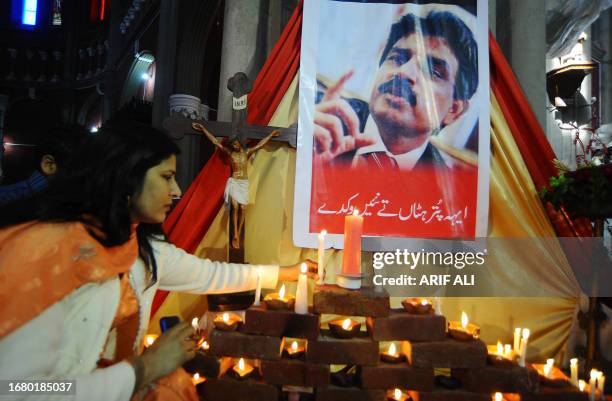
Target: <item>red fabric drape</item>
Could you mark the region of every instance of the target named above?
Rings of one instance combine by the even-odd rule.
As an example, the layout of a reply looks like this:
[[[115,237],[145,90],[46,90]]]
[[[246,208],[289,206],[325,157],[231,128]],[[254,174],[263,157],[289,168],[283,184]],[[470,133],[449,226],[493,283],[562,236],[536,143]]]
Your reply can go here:
[[[489,37],[490,55],[490,75],[491,87],[529,171],[536,188],[541,188],[548,185],[550,177],[557,175],[557,171],[552,162],[556,157],[525,96],[513,72],[495,38],[490,33]],[[557,212],[548,204],[547,211],[557,234],[561,236],[592,236],[592,230],[589,223],[583,219],[572,220],[564,213]]]
[[[229,165],[222,160],[221,152],[216,151],[163,224],[164,230],[172,243],[188,252],[194,252],[207,231],[222,205],[224,188],[230,173]],[[302,2],[301,0],[253,85],[253,89],[248,98],[249,107],[247,120],[250,124],[267,125],[297,73],[299,67],[302,17]],[[157,311],[167,296],[167,291],[157,291],[152,305],[151,316]]]

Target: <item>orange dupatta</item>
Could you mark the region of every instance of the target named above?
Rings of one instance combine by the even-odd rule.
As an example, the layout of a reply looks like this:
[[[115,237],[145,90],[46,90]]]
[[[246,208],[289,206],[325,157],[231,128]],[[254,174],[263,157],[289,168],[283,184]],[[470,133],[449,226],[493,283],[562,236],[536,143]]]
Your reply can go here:
[[[92,282],[101,282],[128,271],[138,256],[138,249],[135,232],[125,244],[108,248],[99,243],[87,230],[81,222],[54,223],[29,222],[0,230],[0,310],[0,339],[9,334],[82,285]]]

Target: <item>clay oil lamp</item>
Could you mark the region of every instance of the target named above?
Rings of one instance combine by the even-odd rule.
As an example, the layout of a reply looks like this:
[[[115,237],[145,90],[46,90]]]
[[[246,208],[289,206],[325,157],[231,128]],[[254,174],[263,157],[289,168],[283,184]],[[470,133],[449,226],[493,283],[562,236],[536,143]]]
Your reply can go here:
[[[289,358],[290,359],[299,359],[303,357],[305,353],[305,347],[296,341],[295,340],[290,343],[292,344],[285,345],[284,350],[285,356]]]
[[[344,319],[339,319],[331,321],[328,324],[331,331],[334,336],[338,338],[352,338],[356,336],[360,331],[361,323],[355,321],[349,318]]]
[[[395,389],[387,391],[386,395],[387,399],[387,401],[408,401],[413,399],[410,396],[399,389],[395,387]]]
[[[407,298],[402,301],[402,304],[407,313],[421,315],[425,315],[432,314],[434,311],[432,304],[430,301],[424,298]]]
[[[218,315],[214,318],[213,323],[216,329],[223,331],[235,331],[239,326],[242,322],[241,318],[235,314],[223,313],[222,315]]]
[[[455,339],[461,341],[470,341],[479,338],[480,332],[480,327],[474,324],[470,323],[467,314],[464,312],[462,312],[461,322],[454,321],[450,321],[448,327],[448,331],[450,336]]]
[[[196,386],[201,383],[205,381],[205,378],[200,376],[199,372],[192,375],[192,383]]]
[[[271,293],[265,296],[264,301],[268,310],[293,310],[295,303],[295,297],[291,295],[286,295],[285,285],[283,284],[280,289],[278,293]]]
[[[395,364],[399,363],[405,360],[405,356],[397,351],[397,346],[393,343],[391,343],[387,351],[380,354],[380,359],[384,362]]]
[[[240,358],[238,363],[236,364],[232,367],[232,371],[236,376],[237,378],[241,379],[245,379],[253,372],[254,368],[253,366],[245,362],[243,358]]]

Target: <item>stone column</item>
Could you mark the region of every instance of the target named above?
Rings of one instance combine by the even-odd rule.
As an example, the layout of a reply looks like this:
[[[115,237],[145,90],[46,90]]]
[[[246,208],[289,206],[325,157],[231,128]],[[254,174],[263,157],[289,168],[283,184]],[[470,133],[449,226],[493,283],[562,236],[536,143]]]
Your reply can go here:
[[[541,126],[546,128],[546,108],[547,104],[546,83],[546,21],[545,17],[546,11],[546,1],[526,1],[496,0],[497,15],[496,22],[497,39],[509,62]]]
[[[226,88],[227,80],[237,72],[242,71],[254,82],[256,76],[265,60],[267,46],[261,42],[260,31],[260,25],[267,27],[267,18],[262,24],[262,6],[267,6],[268,0],[226,0],[225,5],[223,38],[219,92],[219,102],[217,118],[221,121],[231,121],[231,92]]]

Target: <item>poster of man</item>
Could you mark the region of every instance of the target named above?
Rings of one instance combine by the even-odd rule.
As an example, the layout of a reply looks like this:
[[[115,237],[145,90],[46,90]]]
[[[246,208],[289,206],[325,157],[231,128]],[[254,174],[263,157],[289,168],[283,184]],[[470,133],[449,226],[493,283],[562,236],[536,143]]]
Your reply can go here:
[[[300,108],[294,226],[294,241],[301,246],[313,245],[313,235],[324,228],[331,234],[334,247],[341,247],[344,216],[356,211],[364,217],[364,235],[373,237],[412,238],[467,239],[485,235],[488,207],[489,133],[487,14],[486,1],[470,0],[426,2],[352,1],[315,1],[305,2],[300,80]]]

